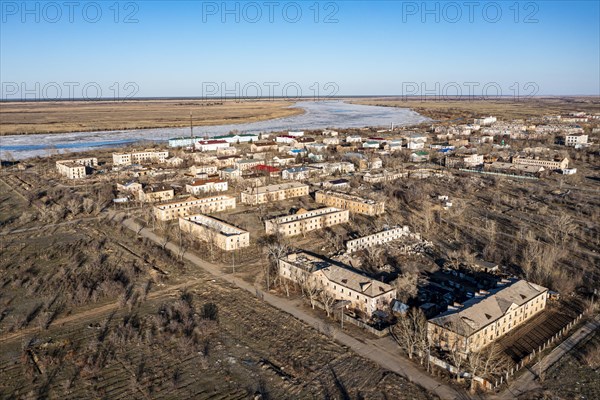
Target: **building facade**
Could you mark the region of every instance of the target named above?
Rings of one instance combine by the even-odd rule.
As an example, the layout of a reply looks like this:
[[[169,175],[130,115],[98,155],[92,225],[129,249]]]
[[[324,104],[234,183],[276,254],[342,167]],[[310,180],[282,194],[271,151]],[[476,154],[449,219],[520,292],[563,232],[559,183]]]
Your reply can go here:
[[[56,168],[59,173],[69,179],[79,179],[85,177],[87,173],[87,168],[95,167],[98,165],[97,158],[79,158],[81,159],[65,160],[60,160],[56,161]]]
[[[163,221],[171,220],[197,213],[204,213],[202,214],[219,212],[236,208],[236,198],[231,196],[222,195],[218,196],[203,198],[194,198],[192,197],[186,200],[166,203],[154,207],[154,212],[157,219]]]
[[[305,210],[299,210],[296,214],[270,219],[265,221],[265,229],[267,234],[274,234],[278,233],[286,237],[289,237],[328,227],[347,222],[349,221],[349,210],[342,210],[332,207],[326,207],[324,208],[309,211]]]
[[[147,150],[129,153],[113,153],[113,165],[118,166],[136,164],[141,164],[151,162],[158,162],[163,163],[169,156],[169,151]]]
[[[428,337],[434,345],[446,350],[455,350],[465,353],[476,351],[492,343],[544,310],[548,296],[548,289],[524,280],[513,279],[501,282],[498,287],[488,292],[481,291],[462,305],[450,308],[439,316],[428,320]]]
[[[530,158],[512,157],[512,163],[514,164],[527,165],[531,166],[542,167],[549,170],[555,170],[568,168],[569,164],[568,157],[561,160],[546,160],[535,158]]]
[[[289,183],[279,184],[266,186],[262,186],[254,188],[248,188],[243,192],[241,194],[241,202],[247,204],[255,205],[275,201],[279,201],[291,198],[305,196],[309,194],[309,185],[293,182]]]
[[[198,179],[190,184],[186,184],[186,192],[195,195],[218,192],[227,191],[228,189],[228,182],[224,180],[218,179]]]
[[[146,187],[138,192],[138,197],[141,202],[151,203],[160,202],[171,200],[174,198],[174,191],[172,188],[160,187]]]
[[[200,214],[197,214],[179,218],[179,225],[181,230],[203,241],[211,242],[222,250],[230,251],[246,247],[250,245],[249,232],[214,218]]]
[[[420,240],[420,233],[411,234],[408,226],[404,226],[402,227],[397,227],[381,231],[374,234],[361,237],[356,239],[350,240],[346,242],[346,248],[348,253],[351,253],[370,247],[384,244],[389,242],[407,237],[411,237]]]
[[[350,266],[334,264],[327,259],[300,251],[283,257],[278,260],[278,271],[280,276],[291,281],[304,285],[315,285],[331,294],[336,300],[347,301],[346,308],[358,309],[369,317],[377,310],[383,310],[389,307],[392,301],[396,296],[396,289],[389,285],[354,271]]]
[[[340,192],[330,191],[316,191],[315,200],[318,203],[324,204],[330,207],[334,207],[348,210],[352,212],[373,216],[379,215],[385,213],[385,205],[384,201],[378,201]]]

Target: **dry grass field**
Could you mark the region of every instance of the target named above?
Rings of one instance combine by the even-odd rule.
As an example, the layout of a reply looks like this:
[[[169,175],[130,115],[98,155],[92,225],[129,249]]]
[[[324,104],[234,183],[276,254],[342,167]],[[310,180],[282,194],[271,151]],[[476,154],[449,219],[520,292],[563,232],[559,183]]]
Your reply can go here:
[[[524,98],[517,101],[511,98],[481,99],[466,100],[450,99],[446,100],[413,98],[388,98],[351,99],[350,103],[391,107],[408,108],[432,119],[441,121],[461,118],[468,119],[488,115],[501,115],[503,119],[528,118],[533,116],[554,115],[576,111],[598,112],[600,108],[600,98],[596,97],[567,98],[557,97],[548,97]]]
[[[200,100],[138,100],[140,101],[40,102],[12,102],[0,103],[0,135],[55,133],[86,131],[115,130],[167,127],[182,127],[190,125],[190,112],[192,112],[194,125],[199,126],[252,122],[301,114],[304,110],[297,108],[288,108],[293,102],[274,100],[236,102],[232,100],[225,101],[217,100],[206,101]]]

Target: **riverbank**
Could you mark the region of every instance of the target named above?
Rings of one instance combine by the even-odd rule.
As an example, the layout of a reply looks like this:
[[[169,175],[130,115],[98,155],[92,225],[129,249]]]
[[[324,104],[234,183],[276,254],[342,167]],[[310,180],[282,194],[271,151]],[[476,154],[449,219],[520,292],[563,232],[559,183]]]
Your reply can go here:
[[[231,100],[179,100],[164,100],[93,101],[28,102],[0,102],[0,136],[11,135],[56,134],[78,132],[119,131],[140,129],[190,127],[190,113],[192,113],[194,126],[209,126],[256,122],[299,115],[305,112],[300,108],[291,108],[293,101],[273,100],[246,100],[238,102]]]

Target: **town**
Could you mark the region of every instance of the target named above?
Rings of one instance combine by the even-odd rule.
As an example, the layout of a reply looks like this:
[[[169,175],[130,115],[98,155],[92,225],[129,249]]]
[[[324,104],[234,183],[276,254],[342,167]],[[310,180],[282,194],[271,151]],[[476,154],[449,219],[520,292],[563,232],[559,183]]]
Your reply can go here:
[[[253,292],[257,299],[289,313],[288,308],[298,309],[296,318],[310,325],[317,319],[320,332],[351,347],[352,338],[373,337],[402,353],[395,359],[414,365],[406,377],[417,383],[447,378],[450,392],[462,387],[470,392],[505,393],[525,371],[538,369],[542,359],[577,330],[600,326],[597,312],[599,245],[597,189],[586,189],[599,179],[591,176],[598,154],[600,114],[575,111],[561,115],[534,116],[525,120],[506,120],[499,116],[481,116],[465,123],[437,122],[406,127],[339,129],[229,134],[216,137],[192,127],[188,136],[171,138],[167,143],[140,143],[135,146],[84,152],[80,155],[64,153],[23,161],[3,161],[2,184],[39,211],[24,213],[2,222],[4,229],[27,232],[37,221],[56,226],[78,220],[105,218],[144,241],[154,256],[139,255],[130,245],[119,245],[151,267],[152,274],[143,293],[133,295],[137,284],[129,284],[121,304],[135,307],[154,285],[166,285],[171,274],[157,260],[168,257],[165,265],[191,263],[208,275],[227,276],[228,284]],[[16,332],[40,317],[40,310],[26,314],[29,321],[17,323],[6,304],[0,322],[1,333]],[[46,329],[63,313],[51,303],[44,306],[53,317],[43,323]],[[294,381],[287,370],[268,364],[282,379]],[[33,347],[26,351],[36,368],[43,369]],[[444,398],[430,384],[422,383],[426,389]],[[13,277],[2,284],[18,288]],[[189,271],[182,275],[188,281],[196,273]],[[7,253],[16,243],[4,244]]]

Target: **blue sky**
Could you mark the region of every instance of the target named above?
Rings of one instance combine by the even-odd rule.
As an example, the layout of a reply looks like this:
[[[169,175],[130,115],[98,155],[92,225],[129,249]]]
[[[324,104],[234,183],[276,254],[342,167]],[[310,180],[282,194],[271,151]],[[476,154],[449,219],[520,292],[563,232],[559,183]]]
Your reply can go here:
[[[598,1],[565,2],[554,1],[516,2],[455,2],[349,1],[245,2],[77,1],[70,7],[67,2],[26,2],[1,0],[0,73],[3,99],[55,97],[58,92],[64,97],[120,96],[184,96],[223,95],[227,91],[241,95],[293,95],[297,93],[307,96],[335,93],[341,95],[448,94],[517,94],[564,95],[573,94],[600,95],[600,14]]]

